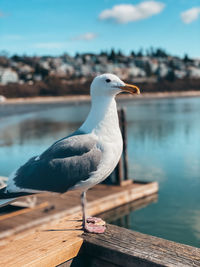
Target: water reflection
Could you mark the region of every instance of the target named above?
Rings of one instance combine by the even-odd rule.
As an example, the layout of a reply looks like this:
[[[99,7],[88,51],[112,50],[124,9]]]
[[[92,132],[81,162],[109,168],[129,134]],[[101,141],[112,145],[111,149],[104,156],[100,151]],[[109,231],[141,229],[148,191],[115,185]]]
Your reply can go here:
[[[129,169],[129,177],[143,181],[148,181],[157,180],[160,186],[159,197],[159,201],[142,209],[133,212],[129,211],[129,219],[120,219],[117,223],[123,223],[127,222],[126,226],[139,231],[172,240],[200,247],[200,226],[198,222],[200,221],[200,144],[200,98],[184,98],[180,99],[165,99],[134,101],[130,101],[126,102],[128,123],[128,147]],[[39,154],[56,140],[71,133],[79,126],[86,116],[89,110],[89,105],[73,106],[64,107],[62,103],[62,106],[54,108],[46,106],[44,109],[35,109],[32,113],[7,117],[0,117],[0,175],[6,176],[23,163],[31,156]],[[123,101],[119,104],[124,106]]]
[[[113,224],[124,227],[130,229],[131,227],[131,214],[135,211],[139,209],[145,208],[147,206],[158,201],[158,195],[156,194],[149,196],[132,202],[127,204],[111,210],[101,214],[98,215],[108,223]]]
[[[58,132],[63,133],[64,137],[78,125],[70,123],[53,121],[50,119],[36,119],[31,118],[33,119],[25,120],[23,121],[18,124],[11,125],[0,131],[0,139],[1,141],[0,146],[10,146],[15,144],[19,144],[21,145],[25,144],[29,142],[39,142],[42,140],[40,139],[45,139],[49,137],[56,140],[56,136],[57,138]]]

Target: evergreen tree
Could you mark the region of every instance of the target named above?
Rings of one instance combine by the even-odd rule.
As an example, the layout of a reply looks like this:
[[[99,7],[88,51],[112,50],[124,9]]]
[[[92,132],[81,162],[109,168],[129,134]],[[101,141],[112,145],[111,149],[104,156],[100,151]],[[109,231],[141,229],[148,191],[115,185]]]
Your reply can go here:
[[[190,60],[187,54],[185,54],[183,60],[185,63],[189,62]]]
[[[167,54],[163,49],[159,48],[156,50],[155,57],[167,57],[168,55]]]
[[[80,54],[78,52],[75,54],[75,58],[81,57],[80,56]]]
[[[166,77],[166,81],[167,80],[171,82],[174,82],[176,78],[174,70],[170,70],[167,75]]]
[[[112,61],[115,61],[116,57],[116,53],[115,53],[114,49],[112,49],[110,54],[109,55],[108,59]]]
[[[133,57],[137,56],[136,55],[134,51],[131,51],[130,55]]]
[[[143,49],[140,49],[138,53],[137,52],[137,57],[143,57]]]
[[[120,57],[123,57],[124,56],[122,52],[120,51],[122,50],[119,50],[117,55]]]
[[[144,69],[148,78],[149,77],[153,74],[152,73],[151,69],[150,64],[149,62],[146,62],[144,66]]]

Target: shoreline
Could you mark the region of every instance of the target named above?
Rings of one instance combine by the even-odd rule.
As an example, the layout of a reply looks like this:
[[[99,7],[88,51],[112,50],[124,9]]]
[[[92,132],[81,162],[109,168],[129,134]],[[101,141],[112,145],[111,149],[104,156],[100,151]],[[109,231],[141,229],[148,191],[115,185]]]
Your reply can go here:
[[[59,103],[67,103],[71,104],[79,102],[90,102],[90,96],[88,95],[70,95],[68,96],[50,96],[40,97],[24,98],[20,98],[6,99],[5,101],[1,102],[0,103],[0,107],[1,105],[14,104],[26,104],[33,103],[31,104],[38,103],[36,104],[43,103],[54,103],[52,102]],[[161,92],[155,93],[142,93],[141,95],[137,96],[126,94],[118,96],[117,99],[118,101],[123,100],[138,100],[151,99],[172,98],[194,97],[200,97],[200,91],[183,91],[181,92],[167,92],[159,93]]]
[[[5,102],[0,102],[0,119],[10,116],[22,114],[26,114],[54,108],[59,108],[69,106],[90,105],[90,95],[73,95],[71,96],[42,97],[28,98],[7,99]],[[171,99],[180,98],[185,98],[200,97],[200,91],[188,91],[186,92],[173,92],[167,93],[169,92],[163,93],[145,93],[138,95],[122,94],[116,98],[117,102],[122,105],[128,102],[135,102],[142,103],[142,101],[146,102],[147,104],[148,100]]]

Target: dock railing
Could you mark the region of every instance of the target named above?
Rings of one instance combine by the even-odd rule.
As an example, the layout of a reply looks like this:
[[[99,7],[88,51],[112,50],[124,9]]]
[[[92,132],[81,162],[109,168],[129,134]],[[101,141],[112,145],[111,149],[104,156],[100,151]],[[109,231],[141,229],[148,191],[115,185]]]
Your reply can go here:
[[[160,238],[136,232],[112,225],[108,225],[105,233],[101,235],[93,234],[83,234],[83,244],[77,257],[72,260],[58,266],[62,267],[96,267],[100,266],[107,267],[138,267],[142,266],[146,267],[157,266],[178,267],[176,266],[185,267],[200,266],[200,249],[186,245],[170,241]]]

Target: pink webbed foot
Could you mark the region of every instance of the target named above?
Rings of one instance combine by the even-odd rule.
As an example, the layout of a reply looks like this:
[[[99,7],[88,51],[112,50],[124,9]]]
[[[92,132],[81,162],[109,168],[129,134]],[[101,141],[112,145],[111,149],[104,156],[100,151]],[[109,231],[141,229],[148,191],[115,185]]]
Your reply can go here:
[[[86,232],[91,233],[104,233],[106,229],[106,222],[101,219],[101,218],[94,217],[91,217],[87,218],[85,227],[84,228]]]

